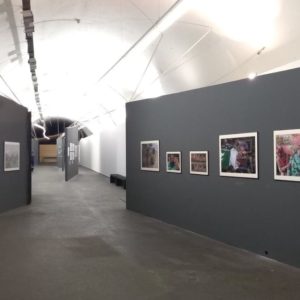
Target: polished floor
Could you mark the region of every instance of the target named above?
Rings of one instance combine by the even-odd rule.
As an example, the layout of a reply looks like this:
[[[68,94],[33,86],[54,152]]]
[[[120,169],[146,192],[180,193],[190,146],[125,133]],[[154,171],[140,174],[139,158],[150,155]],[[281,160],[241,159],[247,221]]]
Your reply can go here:
[[[281,299],[285,300],[300,299],[300,270],[212,240],[135,213],[125,209],[125,190],[109,183],[108,179],[86,169],[80,169],[80,175],[66,184],[63,180],[63,174],[56,167],[45,166],[35,169],[33,176],[33,202],[31,206],[20,208],[0,215],[0,300],[91,300],[126,299],[130,300],[159,299],[181,300],[200,299],[238,299],[242,300],[253,299]]]

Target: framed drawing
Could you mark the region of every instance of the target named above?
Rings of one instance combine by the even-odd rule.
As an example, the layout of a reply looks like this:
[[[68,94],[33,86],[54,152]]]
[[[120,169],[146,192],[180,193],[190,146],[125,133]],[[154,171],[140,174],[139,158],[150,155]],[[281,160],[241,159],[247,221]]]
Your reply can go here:
[[[159,171],[159,142],[158,140],[154,140],[152,141],[141,141],[140,146],[140,148],[141,170],[150,171]]]
[[[177,152],[166,152],[166,170],[167,172],[176,173],[181,173],[181,152],[175,151]]]
[[[190,151],[190,174],[204,175],[208,175],[208,151]]]
[[[274,179],[279,180],[296,181],[300,181],[300,129],[295,129],[293,130],[282,130],[273,132],[274,150]]]
[[[4,171],[13,171],[20,170],[20,143],[16,142],[5,142],[4,145]]]
[[[258,178],[258,155],[257,136],[257,132],[253,132],[249,133],[245,133],[228,135],[219,135],[219,160],[220,176],[238,177],[251,178]]]

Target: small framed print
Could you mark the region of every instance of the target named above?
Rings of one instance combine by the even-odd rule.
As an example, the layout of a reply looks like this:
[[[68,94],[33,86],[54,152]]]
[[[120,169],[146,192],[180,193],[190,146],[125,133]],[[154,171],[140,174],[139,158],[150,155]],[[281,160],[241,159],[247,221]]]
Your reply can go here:
[[[190,151],[190,174],[203,175],[208,175],[208,151]]]
[[[4,171],[15,171],[20,170],[20,143],[16,142],[5,142],[4,145]]]
[[[141,141],[140,146],[140,148],[141,170],[150,171],[159,171],[159,140],[153,140],[151,141]]]
[[[172,173],[181,173],[181,152],[175,151],[177,152],[166,152],[166,171]]]
[[[257,136],[257,132],[253,132],[249,133],[245,133],[228,135],[219,135],[219,158],[220,176],[238,177],[249,178],[258,178],[258,157]]]
[[[296,181],[300,181],[300,129],[294,129],[292,130],[282,130],[273,132],[274,150],[274,180]]]

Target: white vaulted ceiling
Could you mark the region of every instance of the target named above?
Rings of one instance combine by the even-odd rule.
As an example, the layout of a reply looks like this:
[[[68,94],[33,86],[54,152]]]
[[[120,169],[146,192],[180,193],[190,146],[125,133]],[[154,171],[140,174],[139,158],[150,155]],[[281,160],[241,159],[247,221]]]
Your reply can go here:
[[[134,47],[137,41],[178,1],[168,0],[31,0],[31,7],[34,17],[34,45],[41,106],[44,117],[64,117],[83,122],[95,121],[100,125],[115,124],[124,119],[125,114],[124,107],[126,102],[197,88],[244,78],[251,72],[261,74],[275,70],[298,67],[300,59],[300,0],[193,0],[179,1],[181,6],[174,12],[165,16],[158,27],[147,35]],[[39,118],[28,61],[27,45],[24,30],[21,0],[0,0],[0,93],[28,107],[32,112],[34,121]]]

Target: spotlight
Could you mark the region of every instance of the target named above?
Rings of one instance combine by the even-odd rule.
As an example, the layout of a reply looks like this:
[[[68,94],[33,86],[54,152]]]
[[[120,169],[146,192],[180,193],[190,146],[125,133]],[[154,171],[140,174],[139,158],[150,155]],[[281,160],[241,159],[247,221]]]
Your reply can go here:
[[[256,78],[257,74],[256,72],[251,72],[250,74],[249,72],[248,79],[252,80]]]

